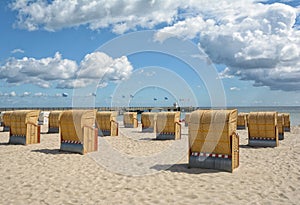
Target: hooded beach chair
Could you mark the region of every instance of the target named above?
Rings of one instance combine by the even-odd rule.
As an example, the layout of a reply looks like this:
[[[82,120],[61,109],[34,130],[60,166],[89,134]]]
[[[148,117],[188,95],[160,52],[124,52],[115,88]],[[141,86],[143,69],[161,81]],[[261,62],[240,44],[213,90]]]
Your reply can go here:
[[[97,128],[95,128],[96,110],[69,110],[67,111],[63,111],[60,117],[59,123],[61,143],[60,150],[65,151],[74,152],[82,154],[85,154],[89,152],[98,151],[98,135]]]
[[[63,111],[50,111],[49,115],[48,126],[48,133],[59,133],[59,120],[61,115]]]
[[[31,144],[40,143],[40,127],[38,124],[38,119],[40,111],[41,110],[16,110],[18,111],[13,111],[10,115],[10,127],[9,144],[19,144],[26,145]]]
[[[41,111],[39,116],[38,121],[39,125],[48,125],[49,123],[49,116],[50,112],[48,111]]]
[[[125,128],[137,128],[138,126],[137,112],[125,112],[123,115],[123,123]]]
[[[232,171],[239,166],[239,138],[236,132],[237,124],[237,110],[197,110],[192,112],[190,117],[190,121],[188,129],[189,143],[189,168],[203,168],[221,170],[233,172]]]
[[[10,116],[13,111],[5,111],[2,116],[2,120],[3,132],[6,132],[10,131]]]
[[[185,116],[185,121],[184,119],[185,123],[186,128],[187,127],[190,119],[190,113],[186,113]]]
[[[284,115],[282,113],[278,113],[277,118],[278,135],[278,139],[281,140],[285,139],[284,138]]]
[[[284,132],[290,132],[290,114],[288,113],[283,113],[284,119]]]
[[[248,129],[248,145],[252,146],[265,147],[277,147],[279,144],[278,137],[277,116],[277,112],[250,112],[249,116]]]
[[[237,125],[237,129],[239,130],[244,129],[246,129],[247,125],[247,115],[249,114],[245,113],[238,113]]]
[[[151,112],[143,112],[141,116],[142,130],[142,132],[155,132],[156,124],[157,113]]]
[[[113,111],[104,111],[102,112],[97,112],[96,115],[96,123],[98,130],[98,135],[101,136],[118,136],[118,123],[116,119],[117,115],[117,112]]]
[[[159,112],[161,113],[157,113],[156,128],[156,139],[163,140],[176,140],[181,139],[181,125],[179,121],[180,119],[180,112]]]

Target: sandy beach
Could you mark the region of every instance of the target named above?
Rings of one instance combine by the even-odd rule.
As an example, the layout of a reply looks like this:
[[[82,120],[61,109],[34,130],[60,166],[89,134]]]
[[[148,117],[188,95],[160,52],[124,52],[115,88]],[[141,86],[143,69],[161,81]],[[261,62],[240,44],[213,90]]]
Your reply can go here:
[[[247,130],[237,130],[240,137],[240,166],[232,173],[203,169],[187,169],[187,128],[183,127],[181,140],[175,141],[161,141],[153,140],[153,134],[144,134],[140,132],[141,127],[133,129],[126,129],[121,126],[119,137],[99,137],[99,152],[85,155],[68,153],[59,151],[60,140],[58,134],[41,134],[41,143],[27,146],[17,145],[8,145],[9,132],[0,132],[0,204],[299,204],[300,198],[300,127],[293,127],[291,133],[285,133],[285,139],[281,141],[279,147],[273,148],[252,148],[247,146]],[[127,159],[109,159],[112,150],[116,151]],[[168,157],[168,149],[179,149],[179,155],[175,157]],[[161,162],[155,162],[140,164],[132,159],[148,161],[161,159]],[[129,165],[131,159],[135,164]],[[108,152],[108,147],[113,148]],[[166,156],[163,160],[160,156]],[[101,153],[102,158],[98,159]],[[107,161],[103,161],[106,157]]]

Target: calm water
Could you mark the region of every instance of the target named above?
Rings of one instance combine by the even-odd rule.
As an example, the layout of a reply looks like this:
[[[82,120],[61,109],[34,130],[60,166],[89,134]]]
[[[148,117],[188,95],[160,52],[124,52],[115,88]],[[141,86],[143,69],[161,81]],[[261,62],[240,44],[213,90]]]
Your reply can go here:
[[[290,113],[290,117],[291,125],[293,126],[300,125],[300,106],[286,107],[288,106],[282,106],[278,107],[236,107],[233,109],[238,109],[238,112],[245,112],[247,113],[255,111],[276,111],[282,113]],[[185,111],[181,112],[181,119],[184,119],[185,115]],[[138,119],[140,122],[141,118],[141,115],[138,115]],[[118,120],[122,120],[123,119],[121,115],[120,117],[119,115]],[[202,108],[205,109],[210,109],[208,108]],[[233,108],[229,108],[227,109],[231,109]]]

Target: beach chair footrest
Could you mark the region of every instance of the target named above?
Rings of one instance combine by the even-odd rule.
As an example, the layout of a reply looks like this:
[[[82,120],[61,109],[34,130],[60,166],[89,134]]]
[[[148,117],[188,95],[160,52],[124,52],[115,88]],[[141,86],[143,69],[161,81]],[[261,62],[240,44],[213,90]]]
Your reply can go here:
[[[157,134],[156,137],[157,140],[175,140],[175,133],[171,134],[165,134],[159,133],[161,134]]]
[[[250,139],[248,144],[249,146],[260,147],[276,147],[277,145],[275,140],[258,140]]]
[[[189,167],[192,168],[198,168],[211,169],[222,170],[231,172],[232,170],[232,159],[228,158],[209,157],[201,156],[190,156],[189,161]]]
[[[73,152],[77,153],[84,154],[84,149],[82,144],[66,143],[61,143],[60,150],[62,151]]]
[[[11,136],[10,136],[9,140],[9,144],[17,144],[26,145],[26,137],[24,136],[17,136],[13,135]]]
[[[48,129],[48,133],[59,133],[59,128],[57,127],[51,127]]]

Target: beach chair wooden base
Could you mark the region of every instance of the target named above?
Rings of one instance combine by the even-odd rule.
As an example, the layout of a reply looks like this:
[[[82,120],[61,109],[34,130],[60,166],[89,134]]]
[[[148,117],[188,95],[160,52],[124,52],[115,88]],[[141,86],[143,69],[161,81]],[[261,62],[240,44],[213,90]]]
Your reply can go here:
[[[290,132],[290,127],[284,127],[284,132]]]
[[[49,127],[48,131],[49,135],[51,133],[59,133],[59,127]]]
[[[82,144],[74,143],[70,143],[62,142],[60,148],[61,151],[72,152],[77,153],[84,154],[84,148]]]
[[[284,133],[279,133],[278,136],[279,141],[280,140],[284,140]]]
[[[176,139],[175,134],[176,133],[157,133],[156,138],[158,140],[175,140]]]
[[[6,126],[3,127],[3,132],[9,132],[10,131],[10,127]]]
[[[276,140],[269,140],[253,139],[249,139],[248,145],[250,146],[257,147],[277,147],[277,145]]]
[[[111,134],[111,130],[102,130],[98,128],[98,136],[110,136]]]
[[[152,127],[142,127],[142,132],[148,133],[152,133],[155,132],[154,128]]]
[[[190,156],[189,161],[189,168],[197,168],[212,169],[221,170],[225,171],[232,172],[232,162],[231,158],[224,158],[214,157],[196,156]]]
[[[21,145],[25,145],[26,143],[26,137],[24,136],[10,136],[9,140],[9,144],[13,144],[18,145],[16,144]]]
[[[124,124],[124,127],[127,128],[137,128],[137,126],[133,124]]]
[[[242,130],[246,129],[246,126],[237,126],[237,130]]]

